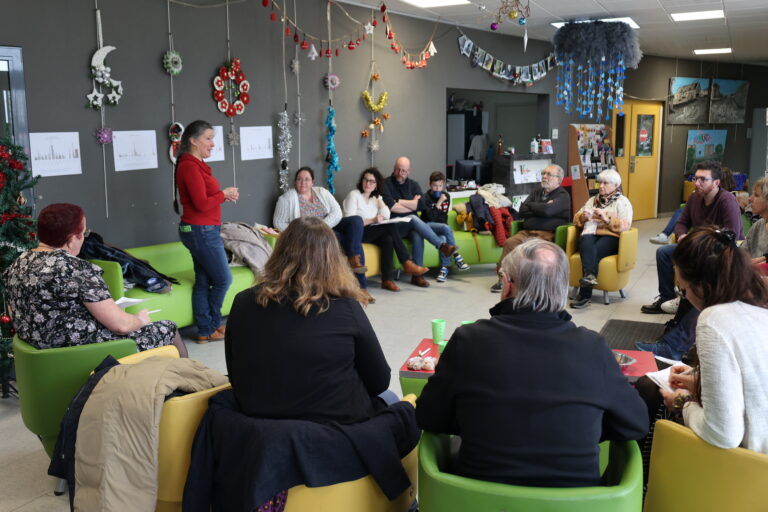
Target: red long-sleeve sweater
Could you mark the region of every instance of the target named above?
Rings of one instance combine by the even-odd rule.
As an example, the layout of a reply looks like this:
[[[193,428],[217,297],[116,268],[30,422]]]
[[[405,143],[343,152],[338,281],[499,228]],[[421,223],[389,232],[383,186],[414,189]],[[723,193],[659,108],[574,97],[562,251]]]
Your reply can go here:
[[[180,159],[177,169],[176,182],[179,192],[179,198],[184,210],[181,217],[182,222],[195,225],[221,225],[221,204],[225,199],[219,183],[212,175],[212,170],[206,163],[189,154],[183,154]]]

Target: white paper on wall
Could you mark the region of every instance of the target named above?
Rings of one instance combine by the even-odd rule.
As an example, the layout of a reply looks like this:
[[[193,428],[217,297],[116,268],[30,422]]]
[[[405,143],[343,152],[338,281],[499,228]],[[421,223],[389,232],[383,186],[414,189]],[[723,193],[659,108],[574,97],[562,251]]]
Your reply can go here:
[[[126,171],[144,169],[158,169],[156,132],[153,130],[142,130],[140,131],[113,131],[113,152],[115,171]]]
[[[273,159],[272,126],[255,126],[253,127],[240,127],[240,136],[241,160]]]
[[[224,145],[223,128],[220,124],[216,126],[213,126],[214,132],[214,146],[212,150],[209,158],[205,159],[205,162],[224,161],[225,159]]]
[[[79,139],[79,132],[42,132],[40,133],[30,133],[30,162],[33,174],[45,177],[65,175],[82,174]]]

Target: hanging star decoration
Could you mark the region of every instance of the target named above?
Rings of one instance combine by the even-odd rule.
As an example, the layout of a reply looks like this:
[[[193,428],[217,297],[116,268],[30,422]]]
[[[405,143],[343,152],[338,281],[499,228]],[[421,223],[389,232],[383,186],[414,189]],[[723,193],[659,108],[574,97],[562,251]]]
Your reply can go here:
[[[305,116],[303,112],[294,112],[293,115],[293,124],[297,126],[302,126],[305,122]]]
[[[240,137],[239,133],[237,133],[234,126],[232,126],[227,136],[229,146],[239,146],[240,144]]]
[[[370,21],[364,25],[364,28],[366,35],[372,35],[374,32],[375,27],[372,25]]]
[[[374,139],[369,142],[368,147],[369,151],[373,153],[374,152],[378,152],[380,149],[380,145],[378,139]]]
[[[290,68],[292,73],[294,74],[298,74],[300,70],[300,64],[298,59],[292,59],[290,63]]]

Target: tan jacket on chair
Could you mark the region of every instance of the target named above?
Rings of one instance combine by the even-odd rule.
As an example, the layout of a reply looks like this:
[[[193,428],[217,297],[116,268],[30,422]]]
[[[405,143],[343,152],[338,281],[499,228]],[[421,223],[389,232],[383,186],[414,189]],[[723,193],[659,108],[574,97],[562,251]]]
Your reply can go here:
[[[76,510],[99,511],[154,511],[157,499],[158,432],[165,396],[176,390],[195,392],[228,383],[226,377],[194,360],[152,357],[138,364],[117,366],[108,372],[95,387],[84,408],[79,422],[75,455],[76,491],[74,503]]]

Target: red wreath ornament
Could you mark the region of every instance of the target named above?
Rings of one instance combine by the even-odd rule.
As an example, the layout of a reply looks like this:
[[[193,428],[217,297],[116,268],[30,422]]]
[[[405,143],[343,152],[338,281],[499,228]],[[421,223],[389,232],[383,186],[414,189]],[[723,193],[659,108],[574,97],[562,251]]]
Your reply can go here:
[[[246,106],[250,101],[250,84],[241,68],[241,63],[239,58],[234,58],[227,65],[219,68],[217,76],[213,80],[213,98],[217,104],[217,108],[228,117],[232,117],[243,114]],[[231,90],[230,99],[227,99],[226,90]]]

